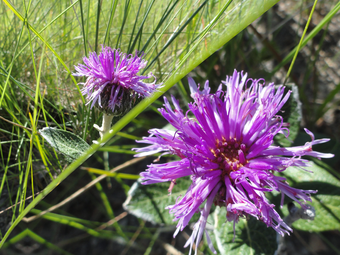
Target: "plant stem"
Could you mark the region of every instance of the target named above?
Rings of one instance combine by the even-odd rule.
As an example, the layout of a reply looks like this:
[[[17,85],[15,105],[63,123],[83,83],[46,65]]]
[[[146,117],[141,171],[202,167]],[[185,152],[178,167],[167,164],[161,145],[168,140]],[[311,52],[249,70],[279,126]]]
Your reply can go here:
[[[99,131],[100,137],[102,139],[105,133],[109,131],[111,127],[113,117],[114,117],[113,115],[109,115],[105,113],[104,112],[103,117],[102,126],[100,127],[96,124],[93,125],[94,128]]]

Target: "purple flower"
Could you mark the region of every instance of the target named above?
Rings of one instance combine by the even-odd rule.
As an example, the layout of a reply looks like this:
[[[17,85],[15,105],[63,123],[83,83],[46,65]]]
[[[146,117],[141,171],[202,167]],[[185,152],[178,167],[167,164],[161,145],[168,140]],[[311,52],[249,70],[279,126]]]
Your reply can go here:
[[[273,138],[277,133],[289,134],[281,116],[276,115],[288,99],[291,92],[284,95],[284,86],[275,87],[273,83],[264,86],[264,80],[247,79],[247,74],[239,73],[235,70],[233,75],[222,82],[226,87],[226,91],[222,91],[222,83],[215,94],[210,94],[208,80],[205,84],[203,91],[199,90],[193,79],[189,78],[189,82],[193,103],[189,103],[189,111],[184,114],[177,100],[172,98],[175,109],[171,108],[170,104],[165,97],[165,109],[159,109],[164,118],[178,130],[174,132],[160,129],[153,129],[148,132],[152,135],[137,142],[151,144],[147,147],[135,149],[140,154],[136,156],[143,156],[161,152],[179,156],[182,160],[161,164],[151,164],[145,172],[141,173],[144,184],[148,184],[171,181],[169,192],[173,187],[176,179],[186,176],[191,176],[192,182],[185,195],[174,204],[167,207],[174,216],[174,220],[178,220],[177,229],[174,236],[188,224],[194,213],[200,212],[200,219],[195,225],[191,236],[185,246],[192,246],[194,242],[198,245],[203,235],[210,210],[213,203],[220,206],[225,206],[227,210],[226,219],[237,223],[240,217],[250,215],[265,223],[282,235],[292,230],[282,219],[265,196],[265,192],[278,191],[282,193],[281,207],[285,194],[303,206],[305,201],[311,201],[309,195],[317,191],[291,188],[283,177],[276,176],[274,172],[281,172],[291,165],[301,168],[308,166],[308,161],[300,157],[306,155],[321,158],[328,158],[334,155],[312,151],[312,145],[326,142],[330,139],[314,140],[313,134],[305,129],[313,140],[302,146],[285,148],[273,145]],[[209,247],[215,252],[214,248],[206,231]]]
[[[123,114],[131,108],[136,102],[136,100],[146,97],[153,93],[159,85],[155,85],[155,81],[152,83],[146,83],[142,80],[153,77],[152,74],[147,76],[136,75],[140,70],[146,66],[147,61],[143,59],[142,60],[143,52],[139,58],[136,51],[135,57],[131,54],[128,55],[121,53],[119,49],[112,49],[109,47],[103,47],[99,56],[94,52],[90,53],[89,58],[85,57],[83,59],[85,65],[80,64],[74,68],[77,72],[72,75],[79,76],[86,76],[87,79],[82,90],[82,95],[87,95],[88,104],[92,101],[91,108],[96,105],[108,114],[118,115]]]

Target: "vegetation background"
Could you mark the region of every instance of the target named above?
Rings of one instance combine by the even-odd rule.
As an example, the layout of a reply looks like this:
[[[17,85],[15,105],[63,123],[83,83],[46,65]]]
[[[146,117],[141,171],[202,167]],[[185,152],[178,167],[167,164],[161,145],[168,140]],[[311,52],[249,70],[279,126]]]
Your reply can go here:
[[[316,149],[336,154],[334,158],[327,161],[327,170],[337,181],[333,186],[339,202],[340,178],[339,157],[340,120],[339,29],[340,23],[339,2],[334,0],[314,1],[212,1],[192,0],[184,1],[124,0],[118,1],[64,0],[4,1],[0,2],[0,163],[0,228],[3,239],[1,254],[179,254],[189,253],[183,247],[191,232],[190,227],[173,239],[174,225],[153,223],[126,211],[123,205],[129,195],[130,188],[155,157],[134,160],[131,148],[138,146],[135,141],[146,135],[148,129],[167,125],[157,110],[164,102],[157,98],[168,89],[165,95],[174,94],[184,106],[190,99],[185,75],[189,75],[202,84],[207,78],[215,89],[234,69],[247,71],[250,76],[281,84],[287,80],[297,85],[302,105],[301,127],[307,127],[319,137],[330,137],[332,141]],[[80,92],[82,79],[73,77],[74,68],[89,52],[101,50],[102,44],[130,53],[140,50],[144,51],[149,64],[144,72],[153,72],[159,82],[164,82],[164,88],[149,100],[145,100],[122,119],[115,119],[114,133],[104,138],[106,145],[101,148],[94,146],[83,158],[77,154],[60,154],[43,139],[40,132],[43,127],[55,127],[76,134],[90,144],[99,137],[92,124],[101,122],[101,113],[97,110],[90,110]],[[338,220],[330,227],[310,233],[297,227],[287,242],[293,254],[340,254],[339,233],[340,212],[330,211]],[[244,254],[269,254],[260,241],[257,247],[247,236],[234,252],[245,245]],[[296,144],[302,144],[310,139],[295,129]],[[270,251],[276,250],[275,233],[271,232],[266,238],[270,240]],[[211,253],[205,244],[201,244],[199,254]],[[303,41],[296,59],[292,60],[302,37]],[[167,197],[166,187],[161,193]]]

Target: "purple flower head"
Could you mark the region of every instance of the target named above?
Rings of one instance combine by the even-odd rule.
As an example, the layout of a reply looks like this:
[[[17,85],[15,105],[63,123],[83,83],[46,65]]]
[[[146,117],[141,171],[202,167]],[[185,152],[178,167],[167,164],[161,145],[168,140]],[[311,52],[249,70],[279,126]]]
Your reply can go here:
[[[139,58],[137,50],[135,56],[131,54],[127,55],[123,53],[118,49],[112,49],[109,47],[103,47],[99,56],[94,52],[90,53],[89,58],[85,57],[83,59],[85,65],[81,64],[75,67],[76,73],[72,74],[75,76],[86,76],[87,79],[82,90],[82,94],[87,96],[88,104],[92,102],[91,108],[95,105],[108,114],[121,115],[128,111],[139,100],[150,95],[156,90],[159,85],[155,84],[155,80],[153,83],[146,83],[142,80],[153,77],[153,75],[143,76],[136,74],[147,65],[147,61],[143,59],[142,60],[143,52]]]
[[[227,212],[226,219],[237,223],[240,217],[251,215],[275,230],[282,235],[292,230],[282,219],[265,196],[265,192],[278,191],[282,193],[282,207],[284,194],[291,198],[303,206],[305,201],[311,201],[309,195],[317,191],[291,188],[283,177],[276,176],[274,172],[280,172],[291,166],[302,168],[308,166],[308,161],[300,157],[305,155],[322,158],[330,158],[332,154],[319,153],[312,150],[312,145],[326,142],[330,139],[314,140],[313,134],[305,129],[313,140],[302,146],[285,148],[273,145],[273,139],[276,134],[281,133],[287,134],[287,125],[283,121],[281,116],[276,115],[288,99],[291,92],[284,95],[284,86],[275,87],[273,83],[264,86],[263,80],[247,79],[247,74],[239,73],[235,70],[233,75],[224,80],[216,93],[212,95],[207,81],[202,92],[193,80],[189,77],[189,82],[193,103],[189,103],[189,111],[184,114],[177,100],[173,97],[174,110],[165,97],[165,108],[159,109],[164,118],[178,130],[174,132],[160,129],[153,129],[148,132],[152,135],[137,142],[151,144],[147,147],[135,149],[140,157],[160,152],[178,155],[182,160],[161,164],[151,164],[146,171],[141,173],[144,184],[171,181],[169,192],[173,187],[176,179],[186,176],[191,176],[192,184],[188,189],[185,195],[174,204],[167,207],[174,216],[174,220],[178,220],[176,234],[187,226],[194,213],[199,212],[201,217],[194,227],[192,235],[186,244],[192,246],[194,242],[198,245],[205,231],[209,246],[215,252],[205,228],[207,220],[212,204],[226,207]],[[227,90],[221,90],[224,84]]]

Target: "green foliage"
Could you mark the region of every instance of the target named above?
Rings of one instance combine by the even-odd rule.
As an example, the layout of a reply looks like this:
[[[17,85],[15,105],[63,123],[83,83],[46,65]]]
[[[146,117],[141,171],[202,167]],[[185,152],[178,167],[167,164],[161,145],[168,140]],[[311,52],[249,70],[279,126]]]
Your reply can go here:
[[[311,166],[305,169],[312,172],[308,172],[296,167],[290,167],[282,173],[288,180],[292,186],[300,189],[309,190],[317,189],[318,193],[312,196],[313,202],[310,204],[315,208],[316,216],[314,221],[299,220],[294,223],[293,227],[300,230],[322,232],[320,231],[335,230],[340,229],[340,182],[327,171],[325,169],[325,165],[319,166],[315,163],[311,162]],[[235,226],[235,242],[232,242],[234,235],[232,222],[226,222],[226,212],[225,208],[216,207],[215,211],[209,216],[208,222],[210,225],[211,238],[218,248],[221,254],[272,254],[276,247],[276,233],[272,228],[268,228],[265,224],[252,217],[248,220],[242,218]],[[167,206],[175,203],[177,199],[184,195],[191,184],[190,179],[184,178],[176,179],[177,184],[170,196],[167,191],[169,186],[169,182],[147,185],[142,185],[138,180],[131,188],[125,207],[130,213],[144,220],[150,221],[154,223],[174,224],[173,217],[166,208]],[[281,194],[270,196],[271,201],[276,201],[276,208],[280,211],[279,206]],[[285,205],[282,210],[284,215],[288,215],[288,211]],[[291,200],[286,198],[285,202]],[[196,221],[197,217],[191,221]]]
[[[276,242],[276,233],[272,228],[268,228],[265,224],[252,217],[248,220],[241,218],[235,226],[235,240],[234,237],[234,231],[233,222],[226,222],[226,208],[217,207],[215,211],[209,215],[208,222],[210,225],[211,231],[209,231],[209,235],[216,249],[218,249],[218,254],[225,255],[244,255],[255,254],[253,255],[261,254],[265,255],[273,254],[277,247]]]
[[[128,198],[124,204],[124,208],[132,214],[140,218],[154,223],[171,225],[169,224],[175,224],[173,220],[173,215],[170,214],[168,209],[166,209],[167,206],[175,204],[177,199],[181,196],[185,195],[188,188],[191,184],[191,180],[188,178],[181,178],[176,180],[176,184],[171,194],[168,194],[169,182],[159,183],[151,185],[144,185],[139,181],[135,182],[131,188],[128,194]]]
[[[278,112],[278,115],[282,116],[284,122],[288,123],[289,135],[287,138],[283,134],[279,134],[275,136],[274,141],[281,146],[287,147],[292,145],[294,141],[298,134],[300,126],[300,123],[302,119],[302,112],[301,103],[299,97],[298,87],[294,84],[286,84],[285,95],[290,89],[291,94],[286,104],[282,107],[280,112]]]
[[[309,172],[303,170],[292,166],[283,172],[283,176],[287,178],[291,185],[297,188],[308,190],[318,190],[317,194],[312,195],[312,201],[311,205],[315,208],[316,216],[314,221],[310,222],[303,220],[299,220],[294,223],[293,227],[300,230],[319,232],[329,230],[335,230],[340,229],[340,181],[329,173],[325,168],[325,166],[317,162],[311,162],[311,166],[306,168]],[[286,208],[283,208],[285,214],[287,213]]]
[[[16,236],[9,240],[8,241],[4,246],[4,248],[5,248],[13,244],[15,244],[24,238],[28,238],[33,240],[42,245],[42,246],[46,246],[50,251],[54,251],[58,253],[58,254],[71,255],[71,253],[65,251],[52,243],[48,242],[48,241],[31,230],[27,228],[24,230]]]
[[[91,147],[82,139],[78,136],[68,131],[63,130],[54,128],[47,127],[40,130],[39,129],[40,133],[45,140],[54,148],[61,153],[65,155],[71,162],[76,159]]]

